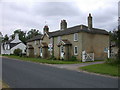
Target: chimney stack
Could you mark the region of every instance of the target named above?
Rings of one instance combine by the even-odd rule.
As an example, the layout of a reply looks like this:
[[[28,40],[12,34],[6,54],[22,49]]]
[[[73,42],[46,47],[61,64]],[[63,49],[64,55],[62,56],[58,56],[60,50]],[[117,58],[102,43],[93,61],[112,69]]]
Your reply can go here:
[[[19,40],[19,34],[17,33],[15,33],[15,39],[18,40]]]
[[[91,13],[89,13],[88,20],[88,29],[92,29],[92,18]]]
[[[45,35],[45,32],[49,32],[49,28],[46,24],[43,29]]]
[[[60,30],[63,30],[67,28],[67,24],[66,20],[61,20],[60,26]]]

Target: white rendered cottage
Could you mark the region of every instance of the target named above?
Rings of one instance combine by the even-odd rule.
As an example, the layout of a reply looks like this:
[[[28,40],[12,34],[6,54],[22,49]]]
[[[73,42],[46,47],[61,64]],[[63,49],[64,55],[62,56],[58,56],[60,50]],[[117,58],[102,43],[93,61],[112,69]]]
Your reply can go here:
[[[6,54],[11,55],[9,54],[14,54],[14,50],[19,48],[20,49],[22,50],[22,53],[25,53],[26,46],[19,38],[18,32],[17,34],[16,32],[15,37],[14,39],[10,39],[7,41],[2,43],[1,48],[1,54]]]

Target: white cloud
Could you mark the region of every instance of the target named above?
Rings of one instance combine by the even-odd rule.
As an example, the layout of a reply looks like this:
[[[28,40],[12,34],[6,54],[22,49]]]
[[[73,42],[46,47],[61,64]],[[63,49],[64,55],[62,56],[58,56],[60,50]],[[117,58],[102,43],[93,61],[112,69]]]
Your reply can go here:
[[[3,34],[12,34],[14,30],[18,29],[27,30],[27,31],[33,28],[39,29],[41,32],[45,24],[45,20],[46,21],[50,28],[50,31],[58,30],[59,28],[60,20],[62,19],[66,19],[68,23],[68,27],[75,26],[79,24],[83,24],[87,25],[87,19],[88,13],[92,13],[93,17],[94,27],[102,28],[104,29],[111,30],[117,26],[117,19],[118,15],[117,11],[118,0],[66,0],[66,2],[63,2],[63,0],[59,0],[57,1],[55,0],[14,0],[2,0],[0,4],[0,8],[2,8],[2,12],[0,9],[0,18],[2,18],[2,23],[0,20],[0,27]],[[54,1],[56,2],[53,2]]]

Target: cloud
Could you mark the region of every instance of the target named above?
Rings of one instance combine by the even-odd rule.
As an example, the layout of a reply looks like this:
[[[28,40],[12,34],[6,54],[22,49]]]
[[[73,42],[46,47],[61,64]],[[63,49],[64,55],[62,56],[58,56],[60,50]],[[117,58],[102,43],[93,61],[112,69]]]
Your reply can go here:
[[[50,17],[51,16],[76,16],[80,14],[80,12],[79,12],[77,7],[75,5],[74,6],[72,2],[49,2],[45,3],[42,3],[42,8],[40,3],[40,6],[39,3],[35,5],[34,10],[35,13],[33,14],[36,14],[41,15],[46,17],[46,16]]]
[[[0,3],[0,8],[2,8],[2,11],[0,11],[0,16],[2,20],[2,23],[0,20],[0,27],[3,34],[12,34],[14,30],[18,29],[22,29],[23,31],[27,30],[27,31],[31,29],[31,28],[35,28],[40,30],[42,33],[43,28],[46,23],[44,22],[46,21],[50,28],[50,31],[54,31],[59,29],[60,27],[60,23],[61,19],[66,19],[68,23],[68,27],[75,26],[80,24],[84,24],[87,25],[87,17],[89,13],[92,13],[93,19],[93,24],[95,28],[102,28],[107,30],[111,30],[117,26],[117,20],[118,16],[117,9],[117,4],[118,6],[117,0],[88,0],[71,0],[71,2],[37,2],[39,1],[35,2],[32,0],[31,1],[31,2],[24,0],[20,0],[20,2],[17,2],[16,0],[13,2],[4,2]],[[24,2],[25,1],[27,2]]]

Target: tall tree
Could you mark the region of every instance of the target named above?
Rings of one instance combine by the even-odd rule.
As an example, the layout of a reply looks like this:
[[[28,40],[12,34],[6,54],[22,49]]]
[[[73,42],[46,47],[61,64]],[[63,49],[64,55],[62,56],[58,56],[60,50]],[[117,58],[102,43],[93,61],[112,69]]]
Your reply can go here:
[[[120,62],[120,24],[118,27],[117,35],[118,39],[117,37],[118,41],[118,58]]]
[[[27,35],[27,39],[29,39],[37,35],[40,35],[42,33],[40,31],[35,29],[30,29],[32,30],[28,31]]]
[[[21,29],[17,30],[15,30],[13,35],[12,33],[12,38],[14,38],[16,33],[20,34],[19,35],[19,38],[24,44],[26,40],[26,32],[25,31],[21,31]]]

